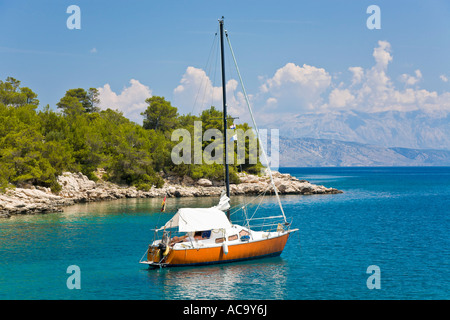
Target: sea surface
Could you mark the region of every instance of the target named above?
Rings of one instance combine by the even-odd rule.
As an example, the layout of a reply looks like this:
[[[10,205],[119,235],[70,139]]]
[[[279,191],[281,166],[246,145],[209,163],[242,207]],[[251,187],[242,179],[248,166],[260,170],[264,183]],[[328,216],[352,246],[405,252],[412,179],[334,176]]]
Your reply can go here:
[[[218,202],[217,198],[167,199],[166,213],[160,214],[161,199],[129,199],[78,205],[66,208],[65,212],[33,216],[20,216],[0,220],[0,299],[165,299],[279,299],[292,300],[315,299],[450,299],[450,293],[450,168],[423,167],[419,168],[281,168],[280,172],[287,173],[314,183],[340,189],[345,193],[332,195],[281,196],[287,217],[293,217],[293,227],[299,229],[289,240],[281,256],[237,263],[199,267],[174,268],[150,270],[139,262],[153,236],[151,229],[164,224],[179,207],[212,206]],[[260,214],[280,213],[274,196],[265,196],[259,207]],[[73,274],[69,266],[78,266],[80,289],[69,289],[67,284]],[[234,197],[231,205],[252,201],[250,197]],[[369,289],[368,283],[379,284],[379,288]],[[374,273],[372,265],[378,267],[379,272]]]

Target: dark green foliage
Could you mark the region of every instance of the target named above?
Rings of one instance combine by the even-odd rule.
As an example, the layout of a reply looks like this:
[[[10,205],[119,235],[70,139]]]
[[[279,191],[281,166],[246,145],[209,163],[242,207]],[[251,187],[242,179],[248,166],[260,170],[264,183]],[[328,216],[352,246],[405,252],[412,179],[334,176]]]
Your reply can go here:
[[[17,185],[24,183],[30,183],[49,187],[56,188],[56,168],[58,167],[57,160],[58,153],[63,152],[58,144],[54,142],[50,144],[46,143],[45,138],[39,130],[39,117],[32,105],[27,105],[16,107],[9,107],[0,103],[0,162],[2,179],[1,187],[4,188],[8,182]]]
[[[140,114],[144,116],[143,127],[146,129],[151,129],[156,131],[160,131],[165,133],[170,131],[176,128],[178,124],[178,113],[176,107],[171,106],[170,102],[166,101],[164,97],[154,96],[145,100],[149,105],[145,111]]]
[[[223,180],[224,166],[220,164],[184,164],[176,165],[172,163],[171,150],[178,142],[171,142],[171,134],[174,129],[181,128],[188,130],[193,137],[194,121],[202,121],[202,132],[212,127],[222,131],[221,112],[213,107],[202,112],[201,116],[185,115],[178,115],[178,110],[162,97],[153,97],[146,100],[149,105],[143,114],[144,118],[142,126],[125,118],[122,113],[109,109],[100,111],[97,106],[99,102],[98,91],[93,87],[87,91],[81,88],[68,90],[56,105],[63,113],[52,111],[48,105],[40,111],[36,110],[39,102],[35,93],[27,87],[20,87],[20,81],[8,76],[5,82],[0,81],[0,191],[9,186],[19,186],[29,184],[50,187],[55,193],[61,189],[55,178],[65,171],[76,172],[80,171],[91,179],[96,180],[94,173],[99,167],[107,170],[103,178],[119,184],[133,185],[142,190],[148,190],[153,186],[162,187],[164,182],[159,172],[171,172],[182,176],[186,175],[195,179],[204,178],[215,180]],[[259,162],[255,165],[230,165],[230,180],[234,183],[240,182],[237,173],[241,170],[258,173],[261,167]],[[205,148],[212,141],[204,141],[201,148]],[[250,127],[245,124],[237,126],[245,130]],[[249,152],[246,148],[246,160]]]
[[[96,112],[100,111],[97,105],[99,102],[99,91],[95,88],[90,88],[87,92],[81,88],[67,90],[65,95],[57,104],[58,108],[62,109],[64,113],[69,114],[84,112],[89,113]]]
[[[37,99],[37,95],[30,89],[26,87],[20,88],[20,81],[15,79],[11,77],[7,77],[5,81],[0,80],[0,103],[1,103],[7,106],[15,106],[32,105],[36,106],[40,103]]]
[[[202,129],[202,137],[206,130],[211,129],[217,129],[223,132],[223,112],[218,110],[214,106],[204,111],[198,116],[194,116],[190,114],[178,117],[178,128],[182,128],[186,129],[190,132],[192,140],[191,151],[191,164],[183,164],[172,166],[171,171],[181,176],[186,175],[194,179],[205,178],[219,181],[224,180],[225,169],[223,164],[194,164],[194,158],[193,139],[198,138],[194,136],[194,121],[201,121]],[[262,166],[258,159],[254,159],[250,162],[250,155],[249,148],[251,139],[256,139],[255,134],[251,134],[245,137],[245,163],[238,165],[237,156],[237,143],[234,142],[234,164],[229,164],[230,183],[240,183],[237,172],[246,172],[254,174],[260,174]],[[240,129],[246,131],[251,129],[247,123],[236,125],[236,129]],[[202,140],[202,151],[215,140],[208,141]],[[228,122],[229,127],[234,123],[231,118]],[[229,143],[233,143],[230,140],[231,136],[227,136]],[[257,148],[260,146],[256,143]]]

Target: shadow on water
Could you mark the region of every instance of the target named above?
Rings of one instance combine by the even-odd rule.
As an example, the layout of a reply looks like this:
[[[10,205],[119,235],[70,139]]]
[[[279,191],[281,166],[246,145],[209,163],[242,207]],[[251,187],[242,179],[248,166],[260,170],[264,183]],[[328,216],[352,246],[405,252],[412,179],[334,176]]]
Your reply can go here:
[[[156,287],[160,288],[161,299],[269,299],[286,299],[286,282],[288,270],[288,263],[281,257],[273,257],[226,264],[221,264],[206,266],[153,269],[143,269],[142,272],[147,272],[149,283],[152,287]]]

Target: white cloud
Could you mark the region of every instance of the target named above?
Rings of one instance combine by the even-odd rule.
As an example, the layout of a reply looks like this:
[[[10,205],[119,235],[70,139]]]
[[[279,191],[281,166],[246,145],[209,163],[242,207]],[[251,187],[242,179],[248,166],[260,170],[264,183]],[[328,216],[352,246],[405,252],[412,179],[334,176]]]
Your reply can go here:
[[[413,86],[417,86],[423,77],[422,73],[419,69],[415,70],[414,75],[402,74],[399,78],[400,82],[405,83],[405,89],[401,90],[397,89],[388,74],[388,66],[393,60],[390,43],[385,41],[379,41],[377,46],[373,52],[375,63],[371,68],[365,69],[361,67],[351,67],[348,69],[352,74],[351,83],[345,88],[341,83],[339,87],[331,91],[328,97],[328,103],[321,106],[321,110],[346,109],[355,109],[368,112],[372,112],[394,110],[402,111],[419,110],[427,111],[436,110],[442,108],[450,110],[442,95],[440,96],[435,92],[417,88],[410,88]]]
[[[448,80],[447,76],[446,76],[442,74],[442,75],[439,76],[440,79],[444,82],[448,82]]]
[[[343,90],[336,88],[332,90],[329,96],[329,103],[331,107],[336,107],[340,108],[341,107],[350,105],[355,99],[355,98],[351,93],[349,89],[345,89]]]
[[[301,67],[292,63],[288,63],[276,71],[273,77],[266,80],[260,87],[261,94],[269,96],[266,101],[271,103],[266,106],[275,111],[280,112],[293,111],[293,107],[297,111],[312,110],[320,104],[322,93],[331,86],[331,76],[325,69],[312,66],[305,64]]]
[[[353,76],[352,77],[352,85],[354,85],[359,84],[362,80],[364,75],[364,71],[362,67],[351,67],[347,69],[352,72]]]
[[[349,87],[349,93],[355,97],[355,99],[347,100],[347,102],[353,102],[352,108],[358,108],[367,111],[383,108],[385,106],[388,99],[390,89],[393,85],[390,79],[386,74],[388,65],[393,59],[392,55],[390,54],[391,48],[390,44],[385,41],[378,41],[378,46],[373,51],[373,55],[375,62],[374,66],[371,68],[366,70],[361,67],[352,67],[348,69],[353,73],[352,83]],[[337,107],[350,107],[347,103],[333,106]],[[333,107],[332,102],[328,106]]]
[[[173,91],[173,105],[177,107],[180,114],[188,114],[186,113],[198,114],[204,109],[214,106],[221,111],[223,105],[222,98],[222,86],[214,86],[211,80],[206,74],[204,70],[190,66],[188,67],[179,84]],[[240,116],[245,109],[245,98],[241,92],[237,92],[238,86],[238,82],[233,79],[229,79],[226,85],[227,103],[227,111],[232,116]],[[252,99],[252,95],[249,95],[249,99]]]
[[[266,104],[269,105],[276,106],[278,102],[276,98],[271,97],[266,100]]]
[[[221,87],[214,87],[212,82],[206,74],[204,70],[189,66],[183,76],[178,86],[173,90],[174,98],[174,106],[176,106],[181,114],[185,114],[190,113],[197,114],[201,111],[213,105],[217,107],[221,106],[222,92]]]
[[[376,64],[375,68],[383,69],[383,70],[387,69],[388,64],[392,61],[393,58],[390,53],[391,49],[391,46],[389,42],[385,41],[378,41],[378,47],[374,49],[373,54],[374,59],[375,57]]]
[[[266,98],[260,103],[266,107],[264,109],[261,105],[260,110],[271,114],[272,118],[282,118],[287,121],[298,113],[309,111],[331,112],[335,110],[351,109],[369,112],[374,112],[394,110],[403,111],[420,110],[426,112],[450,112],[450,92],[439,94],[435,91],[421,89],[419,85],[423,79],[422,70],[416,69],[412,75],[406,73],[399,76],[397,84],[404,84],[404,87],[396,87],[395,83],[388,74],[388,68],[393,59],[391,44],[386,41],[379,41],[373,52],[374,63],[372,67],[366,68],[354,66],[348,68],[352,78],[347,83],[329,78],[329,74],[326,70],[310,66],[299,67],[293,64],[288,64],[277,71],[273,77],[265,81],[261,87],[261,93],[270,94],[270,98]],[[449,80],[444,74],[439,77],[444,82]],[[261,119],[268,118],[260,115]],[[310,72],[306,72],[309,68]]]
[[[123,112],[124,116],[131,120],[141,124],[144,118],[139,114],[144,111],[147,107],[146,99],[152,97],[152,92],[150,88],[142,84],[138,80],[132,79],[130,81],[130,86],[126,87],[118,94],[113,92],[109,84],[105,84],[104,86],[99,88],[100,108],[105,109],[109,108]]]
[[[90,52],[91,53],[97,53],[97,49],[95,47],[91,49]]]
[[[400,81],[405,83],[407,85],[414,85],[418,83],[421,79],[422,78],[422,74],[420,70],[416,70],[415,73],[416,76],[415,77],[407,74],[402,74],[400,77]]]
[[[348,68],[352,78],[347,83],[333,78],[327,70],[306,64],[300,66],[293,63],[288,63],[276,70],[272,76],[259,76],[260,88],[250,96],[253,110],[258,122],[262,120],[261,124],[273,122],[281,118],[288,121],[300,113],[309,112],[327,112],[339,109],[350,109],[371,112],[394,110],[403,111],[418,110],[434,112],[439,111],[445,112],[450,111],[450,93],[439,94],[435,92],[419,88],[423,76],[421,70],[416,69],[412,75],[406,73],[399,76],[395,82],[391,78],[388,73],[389,66],[394,60],[390,42],[379,40],[372,53],[374,64],[370,67],[353,66]],[[192,112],[196,114],[212,105],[221,108],[222,104],[222,91],[220,86],[214,86],[209,78],[202,69],[188,67],[180,82],[179,86],[174,90],[174,105],[178,107],[181,113]],[[239,116],[241,120],[245,119],[246,109],[244,98],[238,87],[238,82],[232,78],[227,84],[227,102],[231,114]],[[440,75],[441,80],[445,82],[449,79],[444,75]],[[397,89],[395,83],[404,85]]]

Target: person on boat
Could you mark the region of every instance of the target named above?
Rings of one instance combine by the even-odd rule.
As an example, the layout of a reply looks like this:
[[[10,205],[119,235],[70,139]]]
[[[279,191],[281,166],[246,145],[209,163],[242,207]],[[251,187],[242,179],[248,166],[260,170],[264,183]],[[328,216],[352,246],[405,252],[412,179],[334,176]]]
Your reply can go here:
[[[170,244],[173,245],[177,243],[186,242],[197,240],[201,240],[204,239],[203,235],[201,231],[198,231],[197,233],[196,231],[193,237],[187,234],[183,236],[177,237],[179,236],[174,236],[171,240]]]
[[[194,238],[196,240],[202,240],[202,233],[201,231],[197,231],[196,233],[195,231]]]
[[[185,236],[179,236],[181,237],[175,236],[171,239],[170,245],[172,246],[177,243],[186,242],[184,241],[189,241],[188,239],[188,235],[183,235]]]

